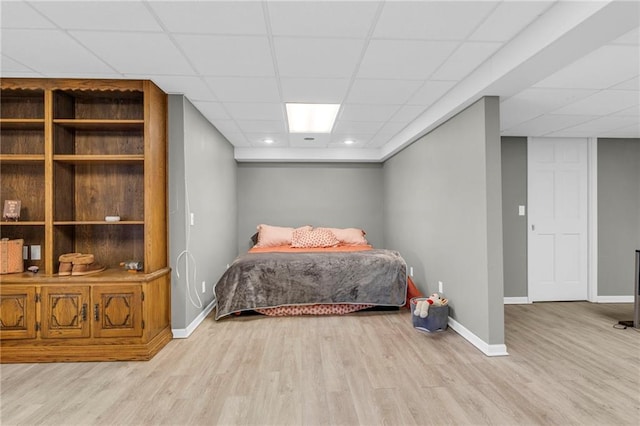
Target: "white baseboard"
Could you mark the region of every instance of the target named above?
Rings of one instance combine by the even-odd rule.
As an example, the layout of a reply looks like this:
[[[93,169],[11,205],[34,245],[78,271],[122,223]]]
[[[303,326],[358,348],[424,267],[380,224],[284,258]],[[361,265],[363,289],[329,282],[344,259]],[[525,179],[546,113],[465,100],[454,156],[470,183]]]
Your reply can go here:
[[[491,357],[498,356],[504,356],[508,355],[506,344],[492,345],[485,342],[451,317],[449,317],[448,324],[451,328],[486,355]]]
[[[597,296],[596,300],[594,301],[597,303],[634,303],[634,297],[635,296],[632,295],[628,296]]]
[[[172,329],[173,337],[176,338],[188,338],[209,314],[214,308],[216,304],[215,298],[185,329]]]
[[[528,297],[504,297],[504,304],[529,304],[533,302],[529,301]]]

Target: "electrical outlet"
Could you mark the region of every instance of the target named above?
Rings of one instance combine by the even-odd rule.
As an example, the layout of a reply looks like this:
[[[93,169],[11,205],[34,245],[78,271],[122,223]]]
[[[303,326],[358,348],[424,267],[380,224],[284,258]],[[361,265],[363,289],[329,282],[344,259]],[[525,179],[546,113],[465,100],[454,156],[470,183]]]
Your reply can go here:
[[[190,225],[193,226],[195,225],[195,217],[194,213],[190,213]]]
[[[32,245],[30,246],[31,258],[33,260],[40,260],[41,258],[41,246],[39,245]]]
[[[442,281],[438,281],[438,283],[439,293],[443,293],[443,283]]]
[[[204,281],[202,281],[202,293],[205,293],[206,291],[206,282]]]
[[[409,270],[409,274],[412,278],[414,275],[414,271],[412,265]]]

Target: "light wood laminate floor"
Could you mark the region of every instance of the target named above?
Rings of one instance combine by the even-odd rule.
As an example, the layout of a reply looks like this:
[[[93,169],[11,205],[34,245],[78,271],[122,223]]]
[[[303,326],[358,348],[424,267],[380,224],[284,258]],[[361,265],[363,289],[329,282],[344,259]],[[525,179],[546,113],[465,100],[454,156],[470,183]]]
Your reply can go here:
[[[427,336],[411,328],[409,311],[353,314],[342,317],[267,318],[258,316],[239,317],[215,322],[210,315],[188,339],[174,340],[150,362],[27,364],[0,365],[0,421],[1,425],[36,424],[67,425],[115,424],[130,425],[241,425],[342,425],[517,424],[636,425],[640,423],[640,331],[635,329],[617,330],[611,326],[619,320],[632,318],[632,305],[573,302],[505,306],[506,342],[510,356],[488,358],[452,330]]]

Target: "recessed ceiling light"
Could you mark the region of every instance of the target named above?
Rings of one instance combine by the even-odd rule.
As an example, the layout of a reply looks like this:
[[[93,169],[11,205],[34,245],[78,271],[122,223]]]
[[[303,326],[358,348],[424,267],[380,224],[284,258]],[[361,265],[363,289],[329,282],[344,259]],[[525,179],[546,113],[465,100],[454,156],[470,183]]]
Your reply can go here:
[[[268,139],[264,139],[264,143],[267,144],[271,144],[275,141],[273,139],[267,138]]]
[[[346,140],[345,139],[344,144],[349,145],[353,144],[354,143],[356,142],[353,140]]]
[[[338,104],[315,104],[287,103],[286,106],[289,128],[289,133],[330,133],[333,127],[340,105]]]

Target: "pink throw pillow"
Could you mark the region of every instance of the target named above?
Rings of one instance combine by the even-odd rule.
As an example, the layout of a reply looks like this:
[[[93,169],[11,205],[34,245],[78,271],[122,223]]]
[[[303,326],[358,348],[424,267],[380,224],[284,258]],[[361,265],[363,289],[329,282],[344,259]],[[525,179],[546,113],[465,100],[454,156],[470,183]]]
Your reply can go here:
[[[367,245],[368,243],[365,237],[366,234],[364,230],[355,228],[325,228],[332,232],[335,236],[342,244],[353,245]],[[321,229],[320,227],[315,229]]]
[[[290,245],[292,241],[292,236],[295,229],[291,227],[286,227],[274,226],[263,224],[257,225],[258,233],[258,238],[256,247],[270,247],[286,245]],[[306,229],[311,230],[312,226],[304,226],[296,229]]]
[[[339,244],[339,241],[332,232],[325,228],[318,228],[313,230],[303,229],[298,229],[293,232],[291,246],[295,248],[333,247]]]

